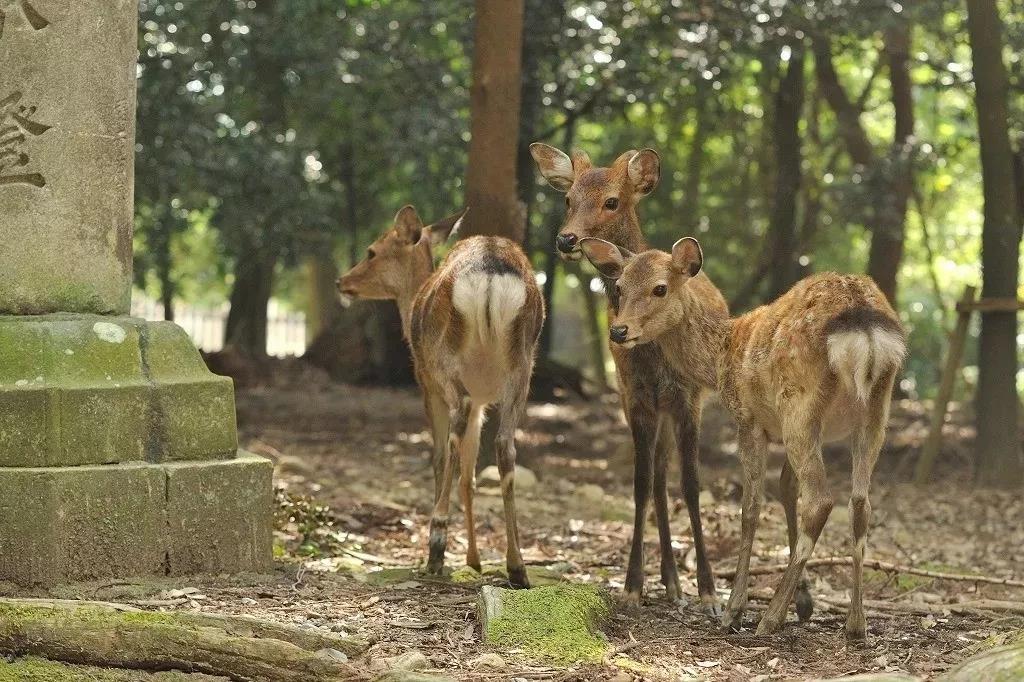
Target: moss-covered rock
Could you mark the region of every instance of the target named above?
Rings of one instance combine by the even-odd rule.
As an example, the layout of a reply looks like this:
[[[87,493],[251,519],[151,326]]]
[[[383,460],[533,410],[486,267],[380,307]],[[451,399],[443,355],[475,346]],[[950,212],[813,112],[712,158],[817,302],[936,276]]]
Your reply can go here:
[[[603,592],[593,586],[562,583],[523,590],[509,590],[485,585],[481,592],[479,610],[485,641],[490,644],[521,649],[529,656],[550,658],[561,662],[600,661],[607,651],[607,643],[596,629],[609,614],[608,602]]]

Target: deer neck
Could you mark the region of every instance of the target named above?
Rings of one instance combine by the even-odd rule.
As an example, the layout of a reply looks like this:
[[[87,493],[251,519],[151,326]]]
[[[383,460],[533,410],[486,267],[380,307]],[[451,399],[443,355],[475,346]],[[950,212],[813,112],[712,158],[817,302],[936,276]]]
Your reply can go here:
[[[733,322],[725,315],[700,301],[695,295],[686,298],[686,312],[678,325],[659,339],[666,356],[677,369],[698,382],[706,388],[714,390],[720,388],[724,365],[727,358]]]
[[[616,245],[626,249],[634,253],[640,253],[650,248],[643,235],[639,218],[635,208],[630,209],[625,217],[620,240],[616,240]]]
[[[410,265],[410,272],[404,277],[395,297],[401,320],[403,336],[408,343],[411,339],[411,326],[412,312],[417,294],[430,279],[434,272],[433,257],[429,247],[414,249]]]

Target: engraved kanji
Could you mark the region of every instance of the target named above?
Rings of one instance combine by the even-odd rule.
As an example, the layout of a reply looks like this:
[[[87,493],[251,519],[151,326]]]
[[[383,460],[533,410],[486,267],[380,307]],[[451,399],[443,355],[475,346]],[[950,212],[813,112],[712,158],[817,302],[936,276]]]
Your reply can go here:
[[[28,0],[0,0],[0,38],[2,38],[7,17],[11,7],[17,8],[28,23],[33,29],[37,31],[47,27],[50,22],[44,17],[40,13]]]
[[[24,184],[42,188],[47,182],[40,172],[30,172],[27,168],[32,160],[26,150],[26,143],[33,137],[37,137],[50,130],[51,126],[43,124],[34,119],[38,107],[21,104],[22,96],[21,91],[16,91],[0,100],[0,187],[17,184]]]

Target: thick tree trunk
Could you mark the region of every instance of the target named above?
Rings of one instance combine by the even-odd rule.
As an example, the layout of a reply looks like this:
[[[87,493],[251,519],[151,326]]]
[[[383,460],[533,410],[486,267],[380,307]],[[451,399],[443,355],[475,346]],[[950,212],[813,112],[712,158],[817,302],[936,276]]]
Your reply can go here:
[[[463,236],[482,234],[504,236],[521,242],[523,237],[523,214],[517,194],[516,168],[521,92],[521,59],[523,16],[523,0],[475,0],[476,15],[471,100],[471,137],[466,185],[466,204],[470,209],[460,231]]]
[[[308,339],[313,339],[325,329],[330,327],[334,319],[340,314],[341,310],[336,283],[339,273],[338,268],[328,249],[327,253],[310,256],[307,260],[305,266],[307,286],[306,334]]]
[[[769,300],[773,300],[789,289],[799,278],[797,226],[796,222],[801,180],[802,142],[799,129],[805,93],[804,52],[801,46],[794,45],[784,78],[780,83],[775,100],[774,133],[773,137],[777,162],[776,180],[773,205],[769,223],[769,236],[771,247],[771,266],[769,272]]]
[[[254,357],[264,357],[267,353],[267,309],[271,293],[274,267],[276,258],[258,254],[239,257],[235,267],[235,278],[230,297],[230,307],[225,330],[225,347],[232,346]]]
[[[545,282],[542,292],[546,314],[546,321],[541,331],[538,354],[539,358],[546,360],[550,360],[553,321],[555,320],[554,296],[553,295],[559,260],[557,253],[556,239],[559,228],[560,212],[552,210],[544,221],[545,229],[544,273],[545,277]],[[574,142],[575,135],[576,119],[569,119],[564,127],[562,144],[563,149],[571,149]]]
[[[896,303],[897,277],[903,254],[905,223],[907,208],[913,190],[912,139],[914,132],[914,118],[912,88],[909,67],[911,40],[911,26],[902,18],[899,23],[885,31],[884,50],[889,69],[895,120],[894,138],[891,155],[891,177],[887,178],[890,190],[883,200],[872,235],[867,272],[875,281],[891,302]]]
[[[968,0],[968,27],[972,51],[984,189],[984,225],[982,239],[983,298],[1014,298],[1018,285],[1020,218],[1017,211],[1007,113],[1007,74],[1002,58],[1002,26],[995,0]],[[977,481],[986,486],[1017,487],[1024,483],[1024,466],[1021,461],[1021,445],[1018,440],[1018,399],[1015,386],[1017,370],[1017,318],[1014,312],[984,312],[982,318],[979,351],[979,375],[976,402],[977,424]]]
[[[690,141],[686,165],[681,214],[681,227],[688,231],[693,231],[699,225],[700,219],[702,173],[704,168],[705,146],[708,134],[710,110],[710,98],[714,92],[703,78],[699,78],[696,87],[694,109],[694,134]]]

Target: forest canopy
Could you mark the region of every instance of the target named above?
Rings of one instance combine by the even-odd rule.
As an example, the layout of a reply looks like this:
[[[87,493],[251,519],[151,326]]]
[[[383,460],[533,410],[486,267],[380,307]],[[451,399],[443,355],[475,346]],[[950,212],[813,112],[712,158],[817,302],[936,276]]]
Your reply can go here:
[[[597,163],[608,163],[627,148],[653,147],[662,157],[662,182],[641,207],[643,226],[654,246],[665,247],[682,235],[697,235],[705,247],[706,269],[738,312],[768,300],[805,273],[830,269],[871,273],[895,300],[910,333],[911,353],[901,386],[909,395],[929,396],[934,389],[955,303],[965,285],[980,283],[983,193],[972,59],[965,6],[945,0],[905,4],[879,0],[813,2],[638,0],[628,2],[524,1],[517,189],[528,221],[523,241],[537,269],[554,280],[553,315],[571,320],[583,316],[591,272],[554,261],[551,245],[563,214],[560,198],[536,174],[525,146],[534,141],[585,149]],[[194,3],[142,0],[138,86],[136,283],[170,308],[174,301],[233,304],[228,333],[238,345],[259,346],[258,319],[271,295],[317,319],[317,309],[332,306],[331,276],[356,261],[402,205],[413,203],[427,220],[450,214],[464,204],[474,47],[472,2],[376,0]],[[1024,52],[1024,10],[1018,2],[1001,2],[1005,62],[1009,73],[1008,120],[1019,168],[1024,102],[1019,56]],[[552,354],[587,367],[556,338]],[[967,389],[975,381],[974,340],[967,352]]]

